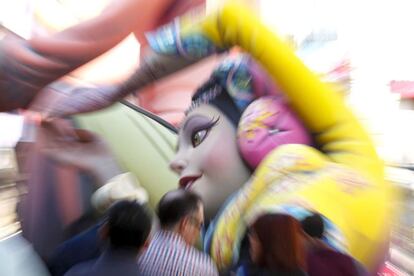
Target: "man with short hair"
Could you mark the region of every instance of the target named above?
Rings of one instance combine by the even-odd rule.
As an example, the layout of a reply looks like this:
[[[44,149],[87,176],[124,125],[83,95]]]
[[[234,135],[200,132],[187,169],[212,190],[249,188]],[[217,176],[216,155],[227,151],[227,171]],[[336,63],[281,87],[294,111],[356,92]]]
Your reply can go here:
[[[194,276],[201,275],[205,276],[214,275],[218,275],[217,269],[209,256],[199,251],[193,247],[199,237],[204,222],[203,205],[199,196],[187,190],[180,189],[169,192],[162,197],[157,207],[157,212],[160,222],[161,229],[155,234],[148,248],[139,259],[139,265],[140,271],[144,276],[183,275]]]
[[[71,268],[64,276],[135,276],[140,275],[137,261],[138,255],[146,242],[150,232],[152,223],[151,217],[147,209],[142,205],[134,201],[128,201],[124,200],[116,203],[109,209],[107,220],[101,228],[101,235],[108,240],[108,244],[107,248],[98,259],[82,263]]]
[[[317,213],[312,213],[312,214],[304,218],[301,222],[302,229],[303,229],[306,234],[313,238],[319,239],[323,239],[324,234],[325,230],[323,219],[321,215]]]

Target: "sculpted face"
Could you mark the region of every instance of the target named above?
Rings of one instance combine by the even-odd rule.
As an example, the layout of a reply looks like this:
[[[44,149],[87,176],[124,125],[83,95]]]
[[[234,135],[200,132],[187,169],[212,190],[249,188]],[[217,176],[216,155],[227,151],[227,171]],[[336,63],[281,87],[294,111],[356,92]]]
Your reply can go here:
[[[241,187],[249,178],[251,174],[249,170],[242,160],[237,148],[236,133],[236,129],[222,112],[213,106],[203,104],[191,111],[186,117],[180,129],[176,155],[170,164],[171,169],[175,171],[180,177],[179,185],[182,188],[190,189],[202,197],[204,203],[206,218],[210,219],[214,217],[221,206],[227,198]]]

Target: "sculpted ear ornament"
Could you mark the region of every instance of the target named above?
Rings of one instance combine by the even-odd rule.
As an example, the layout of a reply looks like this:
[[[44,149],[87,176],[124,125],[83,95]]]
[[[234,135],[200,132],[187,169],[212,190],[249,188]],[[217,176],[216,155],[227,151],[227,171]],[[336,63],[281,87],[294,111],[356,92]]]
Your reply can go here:
[[[256,168],[268,153],[279,146],[286,144],[300,144],[311,145],[312,140],[308,131],[296,115],[288,106],[282,97],[277,95],[261,97],[251,103],[242,114],[238,127],[238,143],[239,149],[244,159],[252,168]]]
[[[268,134],[270,135],[274,135],[279,133],[280,132],[282,131],[276,128],[277,129],[272,129],[272,128],[268,130]]]

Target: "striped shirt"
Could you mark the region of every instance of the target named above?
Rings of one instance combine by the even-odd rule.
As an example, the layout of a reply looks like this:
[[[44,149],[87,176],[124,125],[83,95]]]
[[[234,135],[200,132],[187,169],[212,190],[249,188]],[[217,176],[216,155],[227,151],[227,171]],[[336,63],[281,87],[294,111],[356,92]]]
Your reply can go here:
[[[138,262],[141,274],[145,276],[161,276],[165,275],[196,276],[198,275],[203,276],[218,275],[217,268],[209,256],[186,243],[181,236],[173,232],[167,231],[160,231],[156,233],[151,242],[148,249],[143,253]]]

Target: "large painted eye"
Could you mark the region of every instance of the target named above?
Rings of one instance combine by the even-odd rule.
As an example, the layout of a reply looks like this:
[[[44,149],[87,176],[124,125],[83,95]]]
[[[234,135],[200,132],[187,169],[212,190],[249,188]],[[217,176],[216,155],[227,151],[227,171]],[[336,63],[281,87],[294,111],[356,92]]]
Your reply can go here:
[[[191,140],[193,147],[196,147],[203,142],[203,140],[207,137],[209,130],[210,129],[204,129],[194,132],[191,138]]]

